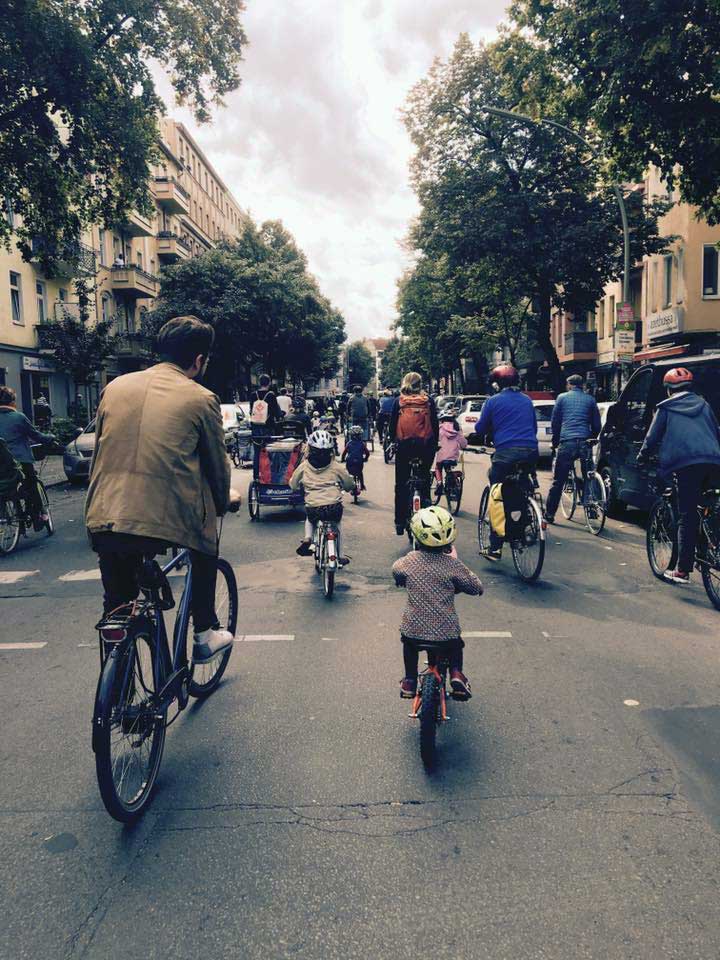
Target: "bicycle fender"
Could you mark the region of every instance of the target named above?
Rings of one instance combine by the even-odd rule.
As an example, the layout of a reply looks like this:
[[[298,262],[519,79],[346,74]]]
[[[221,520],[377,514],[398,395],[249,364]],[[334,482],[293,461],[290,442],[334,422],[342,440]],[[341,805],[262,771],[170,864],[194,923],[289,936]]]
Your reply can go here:
[[[113,649],[108,655],[98,681],[93,713],[92,726],[92,735],[91,739],[93,753],[97,752],[98,741],[108,719],[105,705],[110,702],[114,684],[116,679],[118,666],[127,652],[131,640],[128,638]]]

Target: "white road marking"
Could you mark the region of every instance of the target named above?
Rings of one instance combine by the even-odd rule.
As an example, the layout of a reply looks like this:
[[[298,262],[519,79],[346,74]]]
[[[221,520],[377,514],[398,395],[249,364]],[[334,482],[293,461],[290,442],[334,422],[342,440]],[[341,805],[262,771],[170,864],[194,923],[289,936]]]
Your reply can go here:
[[[552,635],[545,631],[541,631],[543,637],[547,639],[562,639],[569,638],[568,635]]]
[[[614,548],[610,546],[606,546],[603,548],[609,551],[613,551],[614,549]]]
[[[287,641],[291,641],[295,639],[295,635],[242,635],[235,637],[235,642],[266,642]]]
[[[623,701],[624,705],[628,706],[629,707],[635,707],[639,706],[639,701],[632,699],[627,699]]]
[[[12,642],[8,643],[0,643],[0,652],[7,650],[31,650],[40,649],[46,646],[48,642]]]
[[[512,638],[512,633],[507,631],[464,631],[462,634],[463,637],[474,638]]]
[[[71,570],[57,578],[59,582],[74,582],[99,581],[101,578],[99,567],[86,570]],[[184,576],[186,571],[177,569],[170,572],[169,576]]]
[[[26,571],[0,571],[0,584],[14,584],[25,578],[39,574],[40,570],[30,570]]]

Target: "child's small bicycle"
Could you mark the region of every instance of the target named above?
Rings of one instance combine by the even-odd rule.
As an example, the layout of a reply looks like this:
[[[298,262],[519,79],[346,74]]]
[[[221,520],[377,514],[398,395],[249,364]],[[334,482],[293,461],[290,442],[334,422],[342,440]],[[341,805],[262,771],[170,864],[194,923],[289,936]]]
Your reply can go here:
[[[319,520],[314,523],[312,543],[312,548],[314,555],[316,572],[320,575],[324,595],[327,599],[331,599],[333,595],[335,582],[335,575],[340,565],[337,551],[338,531],[335,521]]]
[[[428,770],[434,765],[436,754],[436,735],[439,724],[447,722],[450,718],[447,712],[448,687],[447,680],[450,663],[450,644],[439,642],[435,644],[418,644],[419,649],[427,651],[428,661],[427,668],[419,675],[417,692],[412,704],[410,718],[419,720],[420,744],[420,752],[423,763]]]
[[[354,485],[352,492],[352,495],[354,503],[357,504],[362,490],[361,478],[357,475],[353,475]]]

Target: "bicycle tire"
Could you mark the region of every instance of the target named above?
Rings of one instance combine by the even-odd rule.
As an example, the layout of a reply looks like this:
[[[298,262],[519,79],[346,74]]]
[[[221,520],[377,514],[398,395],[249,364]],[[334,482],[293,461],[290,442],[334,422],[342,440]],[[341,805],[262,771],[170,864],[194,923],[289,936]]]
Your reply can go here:
[[[571,520],[575,512],[577,505],[577,485],[574,470],[570,470],[566,478],[562,489],[560,501],[561,511],[565,519]]]
[[[222,558],[216,558],[217,574],[215,596],[215,608],[221,629],[227,630],[235,636],[238,616],[238,590],[234,572],[230,564]],[[206,664],[193,665],[188,689],[191,696],[199,699],[209,696],[218,686],[227,667],[233,649],[232,645],[221,656]]]
[[[249,515],[252,521],[257,521],[260,517],[259,485],[256,481],[252,481],[249,486],[248,491],[248,509]]]
[[[390,464],[394,458],[395,452],[393,445],[390,443],[385,445],[383,449],[384,459],[386,464]]]
[[[524,582],[529,583],[536,581],[540,574],[543,566],[545,553],[545,541],[542,535],[542,514],[538,505],[534,499],[530,498],[525,502],[529,513],[523,532],[523,542],[517,541],[511,541],[511,551],[515,567],[519,576]],[[530,556],[529,549],[537,547],[536,559],[526,564],[525,557]],[[528,538],[528,530],[532,526],[532,543]]]
[[[596,473],[592,473],[587,477],[585,487],[585,501],[583,505],[587,527],[593,535],[598,536],[604,528],[607,514],[607,493],[602,478]]]
[[[55,531],[54,523],[46,488],[42,481],[38,479],[38,490],[43,508],[43,512],[48,516],[48,519],[44,525],[49,537],[53,535]]]
[[[323,539],[322,562],[322,582],[324,597],[329,600],[333,597],[335,581],[335,569],[329,569],[327,551],[327,539]]]
[[[436,485],[436,489],[433,492],[433,505],[437,506],[442,498],[444,491],[443,487]],[[440,491],[438,493],[438,486]]]
[[[490,492],[490,487],[486,486],[481,497],[478,515],[478,537],[479,553],[484,554],[490,550],[490,521],[487,514]]]
[[[162,679],[157,676],[157,664],[161,663],[152,633],[137,633],[131,640],[118,646],[108,657],[100,677],[96,694],[93,733],[97,780],[102,801],[109,815],[120,822],[129,822],[140,816],[150,802],[163,754],[166,730],[166,715],[157,716],[157,707],[151,703],[151,696],[162,686]],[[113,732],[119,732],[119,741],[130,745],[132,763],[118,764],[118,741],[113,739]],[[132,713],[129,699],[137,690],[139,684],[148,696],[145,702]],[[151,741],[144,768],[135,752],[149,740]],[[133,794],[130,788],[130,783],[142,778]],[[142,740],[132,744],[133,733]],[[152,674],[152,692],[147,686]]]
[[[239,469],[242,464],[242,459],[240,455],[239,445],[236,441],[231,448],[231,459],[235,467]]]
[[[462,476],[458,476],[454,482],[454,495],[448,498],[448,509],[455,517],[459,514],[464,485],[464,481]],[[452,505],[454,502],[454,508]]]
[[[651,571],[656,578],[663,580],[665,571],[674,568],[677,562],[678,553],[677,532],[677,524],[673,507],[664,497],[653,503],[648,519],[646,531],[646,551]]]
[[[720,610],[720,568],[707,563],[702,563],[701,572],[704,588],[709,599],[715,609]]]
[[[420,748],[421,758],[426,768],[432,767],[435,761],[436,747],[436,737],[440,694],[438,681],[434,673],[429,672],[422,677],[421,700],[419,713],[420,733]]]
[[[17,510],[17,504],[12,500],[2,500],[0,503],[0,554],[6,555],[11,553],[16,548],[20,535],[20,522]]]

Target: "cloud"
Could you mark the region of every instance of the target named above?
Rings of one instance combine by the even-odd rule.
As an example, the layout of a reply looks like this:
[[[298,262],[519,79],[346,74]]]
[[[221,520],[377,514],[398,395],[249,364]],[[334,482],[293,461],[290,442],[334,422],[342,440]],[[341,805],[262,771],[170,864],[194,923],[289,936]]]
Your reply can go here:
[[[213,124],[198,129],[186,112],[172,110],[188,126],[240,204],[249,209],[256,220],[281,219],[303,249],[323,291],[345,315],[349,338],[386,334],[395,316],[396,282],[408,260],[399,245],[418,206],[407,182],[411,148],[400,119],[400,109],[411,86],[425,75],[434,57],[447,57],[460,31],[468,31],[475,40],[490,36],[502,17],[504,2],[459,0],[450,5],[442,0],[368,0],[364,2],[320,0],[288,0],[274,4],[250,0],[243,20],[250,42],[242,72],[243,85],[216,114]]]

